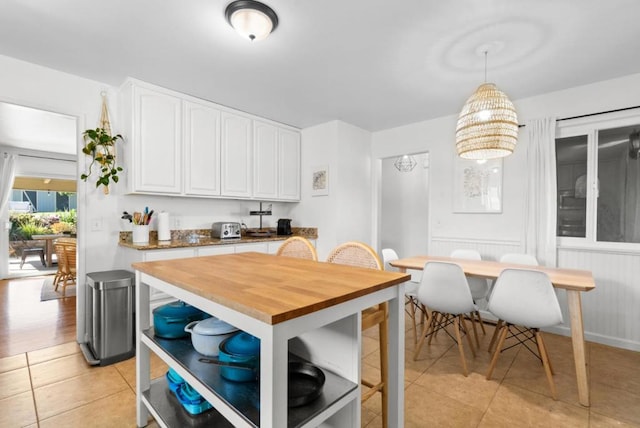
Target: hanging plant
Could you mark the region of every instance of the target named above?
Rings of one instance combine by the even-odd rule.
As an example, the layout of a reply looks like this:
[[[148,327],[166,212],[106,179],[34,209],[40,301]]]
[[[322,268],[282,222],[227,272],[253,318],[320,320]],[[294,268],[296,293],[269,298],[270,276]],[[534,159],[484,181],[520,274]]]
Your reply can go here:
[[[119,180],[118,173],[124,170],[116,164],[116,149],[115,144],[118,139],[123,140],[122,136],[119,134],[112,136],[107,105],[106,92],[101,92],[102,102],[102,108],[99,127],[95,129],[89,129],[83,132],[83,137],[86,144],[82,150],[83,153],[93,158],[86,174],[81,174],[81,179],[87,181],[88,177],[92,174],[95,163],[99,169],[100,174],[96,183],[96,188],[103,184],[104,194],[108,194],[110,180],[117,184]]]
[[[115,152],[115,144],[118,139],[123,140],[122,136],[119,134],[112,136],[105,128],[87,129],[82,135],[86,144],[81,151],[87,155],[93,157],[87,173],[81,175],[81,179],[85,181],[91,176],[94,167],[96,163],[100,174],[96,183],[96,188],[103,184],[105,194],[108,194],[108,187],[111,180],[116,184],[119,180],[118,173],[123,171],[122,167],[117,166]]]

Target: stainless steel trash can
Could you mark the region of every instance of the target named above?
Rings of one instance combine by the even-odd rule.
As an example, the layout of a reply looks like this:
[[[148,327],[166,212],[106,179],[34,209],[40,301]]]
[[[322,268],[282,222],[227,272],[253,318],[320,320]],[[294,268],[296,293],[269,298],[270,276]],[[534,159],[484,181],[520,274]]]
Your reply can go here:
[[[135,300],[135,274],[125,270],[114,270],[87,274],[87,303],[86,307],[87,317],[87,346],[82,349],[90,364],[106,365],[127,359],[135,355],[135,320],[134,316]],[[87,350],[91,354],[87,356]]]

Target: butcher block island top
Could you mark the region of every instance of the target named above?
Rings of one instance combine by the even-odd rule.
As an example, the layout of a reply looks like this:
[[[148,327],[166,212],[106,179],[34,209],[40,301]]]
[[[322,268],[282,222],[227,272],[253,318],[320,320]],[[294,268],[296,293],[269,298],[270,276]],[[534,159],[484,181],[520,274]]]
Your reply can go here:
[[[408,274],[332,264],[252,252],[234,254],[134,263],[132,268],[219,304],[271,325],[276,324],[314,312],[402,283],[410,279]]]

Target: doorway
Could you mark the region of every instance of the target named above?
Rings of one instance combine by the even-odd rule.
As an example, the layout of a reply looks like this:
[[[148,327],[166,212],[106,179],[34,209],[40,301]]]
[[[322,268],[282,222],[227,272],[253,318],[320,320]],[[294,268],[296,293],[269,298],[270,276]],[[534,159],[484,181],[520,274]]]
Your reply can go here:
[[[77,204],[76,193],[78,129],[76,117],[0,101],[0,152],[6,158],[12,158],[14,172],[9,179],[0,184],[7,201],[0,213],[2,227],[0,235],[0,278],[8,278],[10,258],[20,257],[19,262],[22,262],[23,248],[15,248],[18,244],[12,245],[11,234],[23,236],[19,239],[21,247],[33,239],[24,239],[24,235],[55,233],[50,227],[53,223],[59,223],[58,207],[68,214],[71,204]],[[28,255],[29,264],[41,262],[39,251],[34,247]],[[44,211],[53,212],[51,218],[34,220],[36,215]],[[50,268],[54,257],[50,255],[44,263]],[[13,223],[19,216],[20,224]],[[38,224],[42,220],[47,224]],[[69,217],[76,217],[75,212]]]
[[[379,238],[380,248],[394,248],[400,257],[406,257],[414,255],[428,254],[429,228],[429,152],[385,158],[381,162]]]

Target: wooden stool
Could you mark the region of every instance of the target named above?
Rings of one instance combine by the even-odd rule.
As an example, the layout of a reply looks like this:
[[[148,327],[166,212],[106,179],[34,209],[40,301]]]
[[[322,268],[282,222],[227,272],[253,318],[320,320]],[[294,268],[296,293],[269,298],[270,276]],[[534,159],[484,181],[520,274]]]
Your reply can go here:
[[[387,416],[388,396],[388,307],[387,302],[368,308],[362,312],[362,331],[378,324],[379,330],[380,362],[381,372],[381,379],[379,383],[374,383],[361,378],[361,383],[370,388],[366,393],[362,394],[362,403],[373,396],[376,392],[380,392],[382,396],[382,423],[384,428],[388,428]],[[383,270],[383,266],[382,262],[374,250],[366,244],[358,242],[348,242],[333,249],[327,258],[327,262],[376,269]]]

